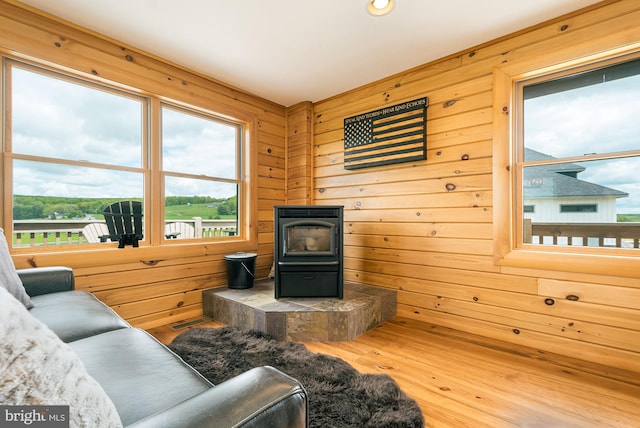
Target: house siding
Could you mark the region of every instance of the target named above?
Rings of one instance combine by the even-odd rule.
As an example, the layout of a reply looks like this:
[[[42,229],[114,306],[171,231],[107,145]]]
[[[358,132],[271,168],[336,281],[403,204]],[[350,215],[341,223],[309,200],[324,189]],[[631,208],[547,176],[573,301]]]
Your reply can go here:
[[[534,206],[534,213],[525,213],[523,218],[529,218],[534,222],[575,223],[598,223],[611,222],[615,223],[617,220],[616,198],[608,197],[610,198],[564,198],[542,199],[532,199],[526,200],[524,204]],[[596,211],[581,213],[561,212],[561,205],[596,205]]]

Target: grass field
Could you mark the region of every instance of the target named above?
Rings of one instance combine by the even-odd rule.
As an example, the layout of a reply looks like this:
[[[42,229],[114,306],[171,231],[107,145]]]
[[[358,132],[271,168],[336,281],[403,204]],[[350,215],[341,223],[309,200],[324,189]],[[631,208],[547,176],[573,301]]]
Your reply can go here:
[[[204,219],[231,219],[236,217],[233,215],[218,215],[217,208],[208,206],[210,204],[190,204],[188,205],[177,205],[165,207],[165,217],[169,220],[181,220],[190,219],[194,217],[200,217]]]
[[[620,222],[640,222],[640,214],[618,214],[617,217],[617,221]]]

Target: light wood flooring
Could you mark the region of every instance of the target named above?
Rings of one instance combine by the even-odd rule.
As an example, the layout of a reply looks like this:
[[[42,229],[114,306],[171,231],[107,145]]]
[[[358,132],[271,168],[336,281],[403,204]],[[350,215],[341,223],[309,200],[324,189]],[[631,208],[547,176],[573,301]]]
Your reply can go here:
[[[390,374],[407,394],[416,400],[422,409],[427,427],[554,427],[640,427],[640,374],[597,365],[485,338],[400,317],[396,317],[350,342],[306,343],[308,350],[340,357],[361,372]],[[148,330],[163,343],[168,343],[183,330],[174,330],[169,325]],[[220,323],[209,321],[191,327],[221,327]]]

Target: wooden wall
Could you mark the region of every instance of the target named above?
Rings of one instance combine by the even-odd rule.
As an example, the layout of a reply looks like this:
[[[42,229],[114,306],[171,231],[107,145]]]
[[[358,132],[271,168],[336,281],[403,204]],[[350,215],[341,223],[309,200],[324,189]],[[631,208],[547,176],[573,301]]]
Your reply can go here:
[[[196,243],[165,246],[153,244],[134,249],[129,247],[121,250],[114,248],[50,253],[14,251],[13,257],[17,267],[64,265],[74,267],[77,288],[91,291],[135,326],[151,327],[202,315],[201,289],[227,284],[224,255],[239,251],[258,252],[256,276],[266,277],[273,260],[273,205],[285,203],[285,148],[287,111],[284,107],[207,78],[153,56],[24,6],[15,1],[0,1],[0,54],[62,66],[71,72],[137,88],[151,96],[161,95],[177,101],[207,109],[245,121],[251,129],[249,155],[251,162],[249,187],[252,197],[247,204],[251,219],[246,240],[223,243]]]
[[[312,140],[313,136],[313,105],[309,102],[302,102],[287,108],[287,182],[286,186],[287,192],[287,203],[293,205],[303,205],[312,204],[313,174]]]
[[[0,52],[21,57],[32,57],[174,99],[240,117],[255,125],[250,151],[258,177],[252,177],[251,223],[247,240],[228,243],[205,243],[60,253],[14,253],[17,267],[65,265],[75,268],[78,288],[92,291],[136,326],[150,327],[201,315],[201,290],[226,283],[223,255],[237,251],[258,252],[257,277],[266,277],[273,259],[273,205],[286,203],[340,204],[345,206],[345,279],[399,290],[399,314],[406,317],[640,372],[640,286],[637,279],[617,276],[615,271],[602,275],[498,266],[494,262],[494,211],[493,172],[493,69],[511,61],[544,56],[551,50],[571,50],[575,44],[618,36],[630,43],[640,42],[640,4],[632,0],[608,1],[591,8],[399,74],[317,103],[302,102],[288,109],[197,74],[101,36],[28,9],[13,0],[0,2]],[[348,171],[343,168],[343,118],[424,96],[429,97],[427,161]],[[581,296],[577,302],[564,299],[569,293]],[[554,306],[545,305],[545,298],[555,298]],[[455,185],[453,192],[446,189],[448,182]]]
[[[399,314],[414,319],[640,372],[640,281],[636,278],[618,276],[612,268],[604,275],[499,266],[494,261],[494,198],[507,198],[493,193],[494,96],[493,70],[508,63],[542,58],[552,52],[570,55],[576,46],[586,47],[595,40],[605,43],[633,44],[640,41],[640,2],[621,1],[604,3],[399,74],[314,104],[314,188],[313,197],[316,204],[345,205],[345,279],[398,290]],[[346,171],[343,164],[343,118],[425,96],[429,97],[427,131],[428,157],[425,161]],[[569,294],[579,295],[579,301],[566,300]],[[555,299],[553,306],[545,303],[547,298]],[[455,190],[447,190],[448,183],[455,185]]]

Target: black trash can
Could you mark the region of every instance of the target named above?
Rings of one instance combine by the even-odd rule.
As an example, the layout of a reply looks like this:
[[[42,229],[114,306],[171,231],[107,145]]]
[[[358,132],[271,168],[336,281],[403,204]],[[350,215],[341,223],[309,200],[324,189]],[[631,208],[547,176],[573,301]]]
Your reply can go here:
[[[236,254],[226,255],[225,258],[227,269],[228,287],[234,289],[247,289],[253,287],[255,264],[257,254],[253,253],[234,253]]]

